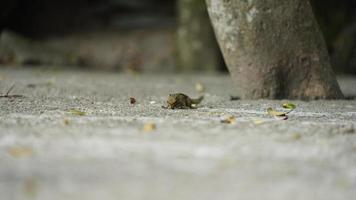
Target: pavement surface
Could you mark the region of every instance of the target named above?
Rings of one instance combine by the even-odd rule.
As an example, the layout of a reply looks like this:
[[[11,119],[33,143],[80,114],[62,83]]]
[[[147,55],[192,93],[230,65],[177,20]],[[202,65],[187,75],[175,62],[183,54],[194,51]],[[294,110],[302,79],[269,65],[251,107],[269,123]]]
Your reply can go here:
[[[38,199],[43,200],[76,200],[81,199],[122,200],[201,200],[234,200],[238,199],[291,200],[346,200],[355,199],[356,193],[356,100],[322,101],[290,101],[298,106],[290,115],[288,120],[277,119],[266,114],[267,107],[279,109],[284,100],[230,101],[229,95],[234,94],[230,78],[226,75],[133,75],[116,73],[0,68],[0,94],[4,95],[14,83],[15,86],[9,95],[23,95],[23,97],[0,98],[0,200]],[[169,110],[161,108],[170,93],[183,92],[193,97],[198,96],[194,85],[200,81],[206,88],[206,97],[198,109],[186,110]],[[356,77],[339,77],[340,85],[347,96],[356,96]],[[228,116],[236,116],[236,122],[229,124],[220,123]],[[137,102],[132,106],[128,97],[135,97]],[[71,113],[70,109],[77,109],[85,113]]]

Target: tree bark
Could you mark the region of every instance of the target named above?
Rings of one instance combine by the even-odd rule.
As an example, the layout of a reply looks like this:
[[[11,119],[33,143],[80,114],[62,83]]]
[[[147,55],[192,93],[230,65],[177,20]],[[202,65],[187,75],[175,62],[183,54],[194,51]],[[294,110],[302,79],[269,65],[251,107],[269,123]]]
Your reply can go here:
[[[324,40],[313,14],[309,0],[206,0],[210,17],[221,49],[226,63],[238,90],[240,96],[244,99],[257,99],[262,98],[279,99],[283,98],[294,99],[333,99],[342,98],[343,96],[331,67],[329,58]]]
[[[199,70],[210,71],[216,71],[222,63],[222,60],[220,52],[209,17],[206,7],[205,0],[178,0],[178,26],[176,42],[177,46],[177,66],[180,71],[195,71]]]

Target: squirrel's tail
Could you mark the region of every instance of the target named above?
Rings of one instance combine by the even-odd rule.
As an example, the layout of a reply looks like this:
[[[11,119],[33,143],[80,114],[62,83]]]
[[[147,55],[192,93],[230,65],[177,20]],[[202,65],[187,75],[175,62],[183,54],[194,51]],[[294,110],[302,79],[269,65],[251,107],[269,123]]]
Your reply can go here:
[[[204,99],[204,95],[200,96],[200,97],[196,99],[192,99],[192,103],[194,104],[198,104]]]

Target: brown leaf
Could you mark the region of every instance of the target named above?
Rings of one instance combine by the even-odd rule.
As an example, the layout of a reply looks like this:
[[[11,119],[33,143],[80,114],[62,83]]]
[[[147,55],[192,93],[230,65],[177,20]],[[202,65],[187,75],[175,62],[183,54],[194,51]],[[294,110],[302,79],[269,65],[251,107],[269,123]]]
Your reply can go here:
[[[230,116],[226,118],[222,120],[221,119],[221,123],[232,124],[236,123],[236,118],[234,116]]]
[[[67,126],[67,125],[71,124],[70,123],[69,119],[65,118],[64,120],[63,118],[63,124]]]
[[[19,158],[29,157],[33,155],[33,153],[34,153],[32,148],[23,146],[13,146],[8,149],[8,152],[12,157]]]
[[[136,99],[134,97],[130,97],[130,104],[132,104],[132,105],[136,103]]]

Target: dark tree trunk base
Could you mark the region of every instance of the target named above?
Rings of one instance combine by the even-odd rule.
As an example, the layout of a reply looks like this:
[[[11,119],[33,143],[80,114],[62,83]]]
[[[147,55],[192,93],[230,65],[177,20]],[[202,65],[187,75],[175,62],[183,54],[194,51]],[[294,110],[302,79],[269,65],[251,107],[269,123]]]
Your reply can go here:
[[[331,68],[325,43],[313,14],[308,0],[276,0],[254,1],[227,0],[223,1],[218,0],[206,0],[209,12],[219,44],[232,77],[242,99],[257,99],[261,98],[278,99],[284,98],[289,99],[333,99],[344,98]]]

